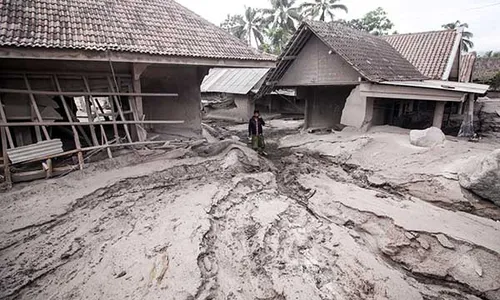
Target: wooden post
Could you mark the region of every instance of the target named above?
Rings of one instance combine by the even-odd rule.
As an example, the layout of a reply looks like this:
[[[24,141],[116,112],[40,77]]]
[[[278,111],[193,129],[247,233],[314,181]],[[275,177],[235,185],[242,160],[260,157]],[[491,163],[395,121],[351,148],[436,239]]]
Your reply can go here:
[[[8,142],[9,142],[9,146],[11,149],[14,148],[14,144],[13,141],[12,136],[8,127],[5,127],[5,130]],[[0,97],[0,120],[3,122],[7,123],[7,118],[5,112],[3,108],[3,104]]]
[[[437,101],[436,104],[434,112],[433,127],[436,127],[441,129],[443,121],[444,115],[445,106],[446,102],[442,101]]]
[[[466,107],[467,105],[467,110],[462,123],[461,126],[458,137],[471,137],[475,134],[473,121],[474,117],[474,94],[469,94],[467,99]]]
[[[33,111],[35,112],[35,115],[38,121],[41,122],[43,121],[35,99],[34,95],[31,93],[29,93],[30,103]],[[27,77],[26,74],[23,75],[26,87],[28,91],[29,92],[31,92],[31,86],[30,85]],[[39,143],[42,140],[41,135],[39,131],[40,130],[38,126],[36,126],[35,128],[37,135],[37,139]],[[49,140],[51,139],[47,130],[44,126],[42,126],[42,130],[46,139]]]
[[[125,121],[126,121],[118,96],[113,96],[114,101],[117,109],[122,120]],[[131,143],[132,143],[132,139],[129,132],[128,127],[126,124],[123,124],[124,128],[128,142]],[[110,77],[107,77],[108,81],[109,87],[114,94],[115,90],[113,86],[113,84]]]
[[[83,170],[84,166],[84,163],[83,154],[81,151],[81,146],[78,133],[75,126],[71,124],[72,132],[73,132],[75,145],[77,150],[79,150],[77,154],[79,163],[80,170]],[[64,96],[61,95],[59,96],[66,114],[68,120],[72,120],[72,118],[69,109],[65,100]],[[56,75],[54,75],[54,81],[56,85],[57,90],[61,92],[61,87],[59,83],[58,79]]]
[[[91,123],[93,123],[93,113],[91,108],[90,101],[88,98],[90,96],[85,96],[84,98],[86,110],[87,111],[88,121]],[[96,146],[99,144],[97,138],[94,125],[89,125],[90,129],[93,143],[94,146]]]
[[[10,170],[10,165],[8,156],[7,151],[6,127],[0,127],[0,132],[2,147],[3,158],[4,172],[5,180],[9,189],[12,185],[12,182]]]

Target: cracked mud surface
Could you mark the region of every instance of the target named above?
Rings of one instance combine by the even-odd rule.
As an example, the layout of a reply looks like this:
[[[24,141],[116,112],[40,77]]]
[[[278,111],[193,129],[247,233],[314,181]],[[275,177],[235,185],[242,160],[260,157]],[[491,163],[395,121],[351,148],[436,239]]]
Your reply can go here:
[[[402,152],[395,148],[382,152],[376,143],[399,143],[398,136],[357,136],[284,136],[283,132],[269,134],[268,158],[261,158],[240,143],[224,142],[201,149],[194,157],[178,160],[165,160],[160,156],[136,166],[119,165],[108,169],[75,173],[61,179],[37,182],[1,195],[0,299],[443,299],[500,299],[500,223],[495,221],[499,209],[464,194],[454,186],[454,163],[462,157],[434,162],[418,149]],[[399,164],[390,154],[394,151],[413,158]],[[435,192],[438,183],[450,192]],[[411,168],[421,160],[418,172]]]

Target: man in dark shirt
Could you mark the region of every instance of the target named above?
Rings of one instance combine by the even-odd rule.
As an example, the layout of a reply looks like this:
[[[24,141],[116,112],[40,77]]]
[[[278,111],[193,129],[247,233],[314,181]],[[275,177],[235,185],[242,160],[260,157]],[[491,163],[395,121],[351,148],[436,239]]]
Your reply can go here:
[[[260,117],[260,113],[257,109],[256,111],[255,109],[253,117],[249,120],[249,128],[248,126],[249,137],[251,137],[252,148],[261,154],[264,154],[264,146],[265,148],[263,133],[263,127],[265,124],[264,120]]]

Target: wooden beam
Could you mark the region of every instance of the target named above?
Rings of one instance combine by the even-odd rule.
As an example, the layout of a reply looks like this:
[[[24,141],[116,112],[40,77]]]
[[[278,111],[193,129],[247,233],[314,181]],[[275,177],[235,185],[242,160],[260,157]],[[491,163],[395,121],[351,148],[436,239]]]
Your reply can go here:
[[[88,96],[86,96],[84,100],[85,102],[85,106],[87,111],[87,115],[89,123],[93,123],[93,114],[91,108],[90,101],[88,98]],[[99,145],[94,125],[90,125],[91,137],[92,137],[93,145],[95,146]]]
[[[3,122],[7,123],[7,120],[5,112],[3,106],[3,104],[0,96],[0,121]],[[6,133],[8,142],[11,149],[14,148],[14,145],[11,133],[8,127],[6,127]]]
[[[0,127],[12,127],[35,126],[63,126],[80,125],[84,126],[93,125],[111,125],[115,124],[119,125],[128,124],[126,125],[145,124],[182,124],[186,121],[180,120],[140,120],[138,121],[100,121],[91,123],[89,122],[54,122],[50,121],[38,122],[16,122],[0,123]]]
[[[5,180],[9,188],[10,187],[12,186],[12,180],[10,171],[10,167],[9,158],[7,152],[7,146],[6,129],[8,128],[0,128],[0,136],[2,145],[3,161],[4,172]]]
[[[38,121],[43,122],[40,112],[36,103],[36,101],[34,95],[31,90],[31,86],[30,85],[27,77],[25,73],[24,75],[24,80],[27,90],[27,94],[29,94],[30,102],[32,108]],[[50,141],[50,137],[46,128],[42,126],[42,130],[46,139]],[[37,139],[39,143],[42,140],[40,135],[38,131],[37,132]],[[35,130],[37,129],[36,127]]]
[[[112,96],[115,102],[116,107],[122,120],[124,121],[126,120],[122,110],[120,101],[118,97],[116,96]],[[132,140],[127,124],[123,124],[126,135],[128,142],[132,143]],[[110,77],[107,77],[108,81],[109,87],[111,90],[111,92],[115,92],[113,85],[113,84]]]
[[[0,47],[0,58],[18,58],[31,59],[54,60],[91,61],[113,62],[163,64],[188,65],[200,65],[217,67],[237,67],[260,68],[270,68],[275,67],[275,61],[271,59],[267,60],[253,60],[249,59],[242,60],[219,58],[202,58],[182,56],[156,55],[141,53],[135,53],[112,51],[95,51],[71,49],[24,48],[16,47]]]
[[[178,97],[178,93],[136,93],[114,92],[63,92],[49,91],[31,90],[9,89],[0,88],[0,93],[24,94],[41,95],[58,96],[60,95],[72,97],[89,96],[124,96],[137,97],[135,96],[146,97]]]
[[[107,72],[72,72],[58,71],[57,74],[59,79],[78,79],[82,77],[82,76],[86,76],[96,78],[104,78],[112,74]],[[22,79],[26,71],[12,70],[2,70],[0,77],[6,77],[10,78],[15,77]],[[52,79],[54,73],[47,73],[47,71],[36,71],[30,70],[29,72],[30,78],[41,78]],[[125,78],[131,78],[131,75],[126,73],[119,73],[115,75],[117,76]]]
[[[83,153],[82,155],[81,148],[82,148],[80,142],[78,133],[76,129],[75,125],[70,125],[74,136],[74,140],[76,148],[78,152],[77,153],[79,162],[80,170],[83,170],[84,166]],[[61,101],[68,120],[72,121],[73,119],[66,102],[64,97],[61,95],[59,95]],[[57,90],[61,92],[61,88],[57,75],[54,75],[54,80]]]
[[[280,59],[282,60],[293,60],[297,58],[297,56],[285,56]]]

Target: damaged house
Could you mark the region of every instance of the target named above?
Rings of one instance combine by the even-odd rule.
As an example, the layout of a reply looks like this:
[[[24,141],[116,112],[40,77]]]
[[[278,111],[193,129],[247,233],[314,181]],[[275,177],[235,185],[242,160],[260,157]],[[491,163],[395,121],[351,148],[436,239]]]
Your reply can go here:
[[[35,0],[31,1],[2,1],[0,15],[0,127],[2,131],[3,164],[6,171],[12,163],[15,169],[23,164],[45,161],[44,168],[48,176],[52,175],[51,159],[77,155],[79,167],[83,168],[86,153],[106,149],[111,157],[111,147],[163,142],[170,136],[194,137],[201,134],[200,85],[210,67],[252,67],[268,68],[274,66],[274,57],[259,52],[172,0],[116,1],[78,0],[62,1]],[[35,163],[35,170],[39,170],[41,164]],[[155,141],[150,140],[151,136],[158,137]]]
[[[222,119],[240,122],[247,122],[256,108],[262,113],[288,115],[303,115],[304,111],[304,101],[296,98],[295,90],[292,89],[271,91],[256,101],[255,96],[261,87],[270,68],[214,68],[209,71],[201,86],[203,110],[207,118]]]
[[[258,97],[267,93],[272,89],[297,88],[297,97],[306,99],[305,128],[330,127],[340,124],[365,129],[375,125],[392,125],[410,128],[442,127],[446,103],[469,103],[472,110],[476,95],[486,93],[487,86],[458,82],[460,74],[460,41],[461,35],[459,31],[445,31],[436,35],[446,35],[447,52],[438,58],[435,53],[442,54],[442,50],[433,48],[439,39],[430,34],[427,42],[428,49],[414,50],[421,38],[415,38],[411,35],[400,35],[382,38],[353,29],[338,23],[328,23],[313,21],[307,21],[300,26],[279,58],[277,67],[270,72],[263,87],[259,92]]]

